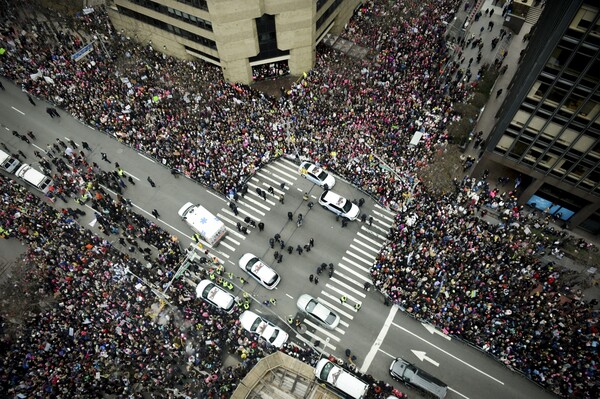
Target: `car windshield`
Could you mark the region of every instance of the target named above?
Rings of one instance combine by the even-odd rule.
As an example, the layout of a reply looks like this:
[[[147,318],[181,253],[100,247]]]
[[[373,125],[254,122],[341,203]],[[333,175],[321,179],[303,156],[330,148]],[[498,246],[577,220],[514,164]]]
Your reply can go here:
[[[306,307],[306,311],[309,312],[313,312],[317,304],[317,302],[313,299],[311,299],[308,303]]]
[[[325,321],[328,323],[326,324],[332,325],[334,322],[336,318],[336,315],[334,313],[330,312],[327,317]]]
[[[216,287],[211,283],[212,284],[208,284],[204,289],[202,293],[202,295],[204,298],[208,298],[212,299],[216,293]],[[214,287],[215,289],[212,293],[213,294],[209,294],[210,292]]]
[[[255,321],[253,323],[250,328],[251,331],[256,332],[260,325],[262,321],[263,320],[259,317],[257,317]]]
[[[318,168],[313,171],[314,174],[319,180],[324,181],[327,177],[327,173],[323,170],[319,168]]]
[[[260,263],[258,258],[257,257],[253,257],[247,262],[246,267],[245,265],[246,270],[250,271],[256,274],[257,271],[260,270]],[[253,266],[258,262],[259,262],[257,266],[253,270]]]
[[[342,208],[345,213],[348,213],[352,208],[353,203],[350,201],[346,201]]]
[[[411,365],[407,365],[405,369],[403,374],[403,378],[408,381],[409,381],[413,380],[415,375],[416,375],[416,369],[415,367]]]
[[[273,333],[271,337],[269,338],[269,342],[272,343],[273,343],[279,334],[280,330],[278,329],[273,329]]]
[[[323,367],[321,371],[320,376],[319,378],[322,380],[327,381],[327,378],[331,370],[334,366],[334,364],[330,362],[327,362]]]

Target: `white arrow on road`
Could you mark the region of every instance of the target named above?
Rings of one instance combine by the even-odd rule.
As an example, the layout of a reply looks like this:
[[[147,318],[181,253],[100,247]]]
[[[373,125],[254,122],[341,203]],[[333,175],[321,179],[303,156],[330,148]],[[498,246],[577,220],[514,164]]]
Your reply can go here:
[[[426,330],[430,333],[433,334],[437,334],[449,341],[451,340],[451,337],[445,334],[437,329],[433,326],[427,323],[421,323]]]
[[[411,350],[416,357],[421,361],[425,361],[424,360],[429,362],[437,367],[439,367],[439,363],[430,358],[426,356],[426,352],[422,351]]]

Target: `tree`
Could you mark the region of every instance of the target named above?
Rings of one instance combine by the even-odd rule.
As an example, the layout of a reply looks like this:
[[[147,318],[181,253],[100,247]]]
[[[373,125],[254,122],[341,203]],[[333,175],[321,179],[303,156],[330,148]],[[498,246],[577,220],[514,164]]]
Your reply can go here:
[[[461,158],[461,153],[458,146],[449,144],[441,144],[436,147],[436,150],[430,163],[418,171],[418,175],[422,181],[422,183],[429,192],[435,195],[440,195],[454,190],[454,180],[463,178],[463,170]]]

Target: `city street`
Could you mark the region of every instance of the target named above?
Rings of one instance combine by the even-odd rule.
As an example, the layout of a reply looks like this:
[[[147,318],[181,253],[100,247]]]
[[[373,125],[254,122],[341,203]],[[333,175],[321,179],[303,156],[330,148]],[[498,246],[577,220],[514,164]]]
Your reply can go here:
[[[347,348],[355,355],[358,369],[391,383],[410,394],[410,398],[421,397],[418,393],[391,380],[388,373],[389,366],[394,357],[402,357],[449,384],[448,398],[479,398],[484,391],[487,398],[546,398],[553,397],[475,349],[415,321],[398,308],[384,305],[384,297],[372,289],[368,292],[364,290],[364,283],[370,281],[369,269],[386,240],[386,234],[393,223],[394,213],[374,203],[369,197],[338,177],[333,191],[349,199],[366,199],[360,211],[373,218],[373,224],[354,221],[343,227],[334,214],[320,207],[317,200],[323,190],[302,178],[298,172],[298,165],[289,159],[281,158],[263,167],[248,182],[249,192],[236,203],[240,214],[235,216],[224,197],[186,178],[174,178],[169,170],[147,156],[122,145],[117,141],[86,126],[61,112],[61,118],[50,118],[45,111],[46,105],[38,99],[37,106],[30,105],[24,93],[4,80],[7,91],[0,93],[0,112],[2,116],[2,140],[12,151],[22,150],[27,156],[26,162],[36,166],[34,151],[45,152],[46,146],[57,139],[88,143],[93,150],[87,158],[106,170],[114,170],[115,161],[136,181],[125,189],[124,196],[133,202],[134,211],[153,220],[152,210],[156,209],[160,215],[157,223],[177,237],[185,248],[192,243],[192,231],[176,212],[186,201],[201,204],[223,221],[229,232],[221,244],[209,252],[223,261],[227,272],[234,273],[235,294],[241,296],[239,276],[250,281],[244,288],[255,301],[250,308],[280,326],[290,329],[290,335],[295,342],[320,343],[318,349],[341,358]],[[287,317],[297,317],[296,301],[302,293],[308,293],[333,310],[342,318],[339,326],[331,331],[299,316],[306,331],[302,335],[288,326]],[[267,291],[246,275],[237,265],[239,258],[247,252],[253,253],[274,267],[282,275],[282,282],[275,291]],[[276,246],[271,250],[268,240],[278,233],[287,246],[302,247],[314,238],[314,245],[309,252],[287,254]],[[336,269],[330,279],[325,272],[320,275],[318,284],[309,282],[309,277],[321,263],[333,263]],[[245,216],[265,224],[265,231],[252,228],[247,236],[237,230],[236,222],[244,223]],[[29,145],[10,134],[13,129],[22,133],[32,130],[38,138]],[[88,207],[86,216],[80,219],[81,224],[100,234],[94,225],[94,212]],[[266,191],[270,186],[275,191],[264,200],[256,192],[256,187]],[[273,262],[275,249],[283,253],[282,263]],[[294,222],[299,212],[304,215],[304,224],[299,227]],[[277,299],[276,307],[263,305],[271,298]],[[111,165],[101,159],[101,153],[106,153]],[[287,212],[294,213],[294,221],[288,222]],[[146,181],[149,176],[156,184],[155,189]],[[286,196],[283,205],[277,200],[282,193]],[[185,278],[195,280],[193,269]],[[304,193],[309,193],[308,202],[303,199]],[[309,202],[315,203],[311,210],[308,206]],[[65,205],[59,201],[55,205],[59,207]],[[348,298],[341,304],[341,296]]]

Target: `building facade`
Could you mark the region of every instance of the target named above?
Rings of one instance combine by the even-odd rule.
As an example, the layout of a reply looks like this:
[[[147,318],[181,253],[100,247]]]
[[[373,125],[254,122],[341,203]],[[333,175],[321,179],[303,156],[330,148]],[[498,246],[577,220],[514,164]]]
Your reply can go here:
[[[527,203],[566,222],[572,227],[579,227],[596,234],[600,233],[600,62],[599,58],[600,40],[599,4],[591,0],[548,1],[531,37],[531,41],[510,85],[508,94],[496,116],[498,121],[489,136],[485,151],[474,173],[481,173],[484,169],[493,170],[509,169],[511,174],[521,181],[519,203]]]
[[[109,5],[109,15],[116,29],[132,39],[144,44],[151,43],[154,49],[176,57],[188,59],[199,58],[221,67],[225,80],[248,84],[252,82],[253,69],[262,66],[276,64],[293,75],[299,75],[310,70],[314,64],[316,46],[328,32],[340,33],[362,0],[113,0]]]

